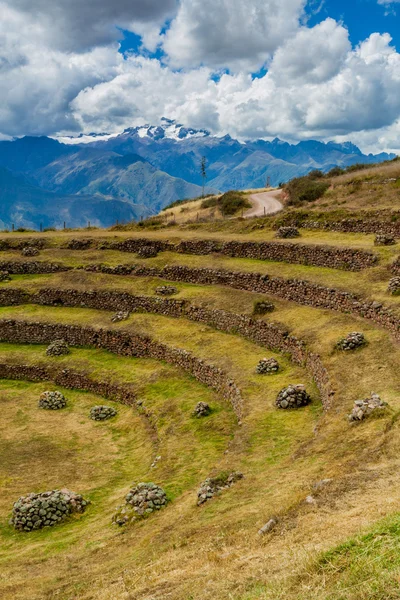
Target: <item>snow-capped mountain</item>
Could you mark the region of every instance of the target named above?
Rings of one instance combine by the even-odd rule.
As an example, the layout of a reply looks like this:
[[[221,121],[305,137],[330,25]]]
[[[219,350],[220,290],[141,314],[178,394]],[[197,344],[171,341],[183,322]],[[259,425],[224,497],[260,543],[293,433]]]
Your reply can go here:
[[[159,125],[142,125],[126,129],[120,133],[93,133],[55,139],[44,137],[27,137],[11,141],[0,141],[0,165],[9,171],[3,174],[4,185],[0,197],[3,209],[0,219],[6,227],[10,221],[20,225],[36,226],[41,221],[47,225],[58,224],[56,213],[60,213],[63,202],[72,207],[66,219],[70,225],[81,225],[87,220],[100,225],[109,225],[117,219],[137,218],[154,214],[174,200],[199,196],[202,192],[201,161],[205,156],[207,171],[207,192],[264,187],[267,181],[273,186],[314,169],[326,171],[337,165],[346,166],[354,164],[379,162],[394,157],[385,153],[365,156],[352,142],[341,144],[311,140],[292,145],[277,138],[271,141],[260,140],[241,142],[229,136],[218,137],[205,130],[192,129],[168,119],[162,119]],[[43,201],[39,201],[41,189]],[[15,197],[21,199],[15,204]]]
[[[125,134],[136,135],[141,138],[147,137],[154,140],[163,139],[169,139],[177,141],[186,140],[192,138],[200,138],[209,136],[211,134],[206,130],[197,130],[192,128],[188,128],[172,120],[162,117],[160,125],[144,125],[125,129],[123,132],[111,134],[107,133],[94,133],[84,134],[82,133],[75,137],[69,136],[62,136],[53,138],[64,144],[86,144],[98,141],[106,141],[112,138],[115,138]]]

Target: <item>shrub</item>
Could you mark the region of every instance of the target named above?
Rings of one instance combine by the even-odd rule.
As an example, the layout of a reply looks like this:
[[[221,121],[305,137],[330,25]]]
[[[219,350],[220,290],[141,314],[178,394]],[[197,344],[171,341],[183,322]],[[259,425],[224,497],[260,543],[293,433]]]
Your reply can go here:
[[[241,209],[246,208],[250,208],[251,206],[243,192],[235,191],[232,190],[225,193],[219,198],[212,197],[202,202],[201,208],[209,208],[217,206],[219,207],[223,215],[229,216],[233,215]]]
[[[312,202],[322,197],[328,189],[331,183],[319,175],[317,177],[312,173],[304,177],[296,178],[290,181],[285,188],[289,198],[289,204],[296,205],[305,202]]]
[[[327,173],[327,177],[336,177],[344,174],[345,172],[345,170],[338,166],[337,166],[333,168]]]

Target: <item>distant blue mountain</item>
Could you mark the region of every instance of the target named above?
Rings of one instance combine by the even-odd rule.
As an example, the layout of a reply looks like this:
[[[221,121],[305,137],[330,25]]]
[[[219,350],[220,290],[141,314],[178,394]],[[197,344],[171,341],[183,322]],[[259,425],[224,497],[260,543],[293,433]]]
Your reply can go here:
[[[26,137],[12,141],[0,141],[0,165],[13,174],[16,180],[10,187],[9,175],[0,177],[0,222],[7,223],[12,217],[20,225],[38,226],[45,221],[48,226],[61,223],[55,214],[54,207],[69,206],[68,217],[70,226],[82,225],[88,220],[99,225],[110,225],[119,216],[119,221],[155,214],[172,201],[199,196],[203,189],[200,168],[201,157],[205,156],[207,161],[207,192],[264,187],[268,178],[271,185],[277,185],[315,169],[327,171],[336,166],[346,167],[356,163],[373,163],[391,159],[395,156],[384,153],[377,155],[364,155],[359,148],[350,142],[339,144],[332,142],[305,141],[292,145],[277,138],[272,141],[259,140],[242,143],[229,136],[215,137],[207,131],[189,128],[168,119],[163,119],[161,125],[130,128],[118,135],[102,134],[82,134],[77,138]],[[16,197],[25,199],[13,217],[8,209]],[[15,197],[17,186],[17,179],[20,183],[19,192]]]

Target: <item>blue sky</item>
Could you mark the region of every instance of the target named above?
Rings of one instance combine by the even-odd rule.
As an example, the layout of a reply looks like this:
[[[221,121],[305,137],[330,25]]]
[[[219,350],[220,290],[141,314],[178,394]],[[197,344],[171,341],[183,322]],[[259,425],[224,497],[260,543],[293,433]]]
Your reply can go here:
[[[353,45],[357,44],[368,37],[372,32],[385,33],[389,33],[392,37],[396,46],[400,47],[400,17],[396,15],[396,3],[384,6],[377,3],[377,0],[325,0],[321,3],[319,0],[315,0],[308,8],[308,13],[312,15],[308,24],[312,26],[328,17],[331,17],[338,21],[342,21],[347,27],[349,31],[351,40]],[[397,8],[400,15],[400,3]]]
[[[306,10],[307,16],[307,26],[312,27],[330,17],[343,24],[347,27],[352,45],[356,46],[371,35],[371,33],[389,33],[393,39],[392,44],[400,49],[400,5],[395,2],[383,5],[374,0],[309,0]],[[140,53],[141,43],[141,37],[133,32],[121,30],[120,51],[123,55],[125,52]],[[146,51],[146,55],[157,58],[163,58],[165,54],[159,49],[155,52]],[[162,31],[169,29],[167,24]]]

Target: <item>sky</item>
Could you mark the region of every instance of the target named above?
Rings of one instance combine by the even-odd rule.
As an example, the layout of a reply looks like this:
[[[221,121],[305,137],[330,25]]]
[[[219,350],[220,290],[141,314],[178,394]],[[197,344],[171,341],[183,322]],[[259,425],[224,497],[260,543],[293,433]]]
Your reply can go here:
[[[118,132],[126,128],[147,123],[158,124],[163,116],[191,127],[208,129],[216,135],[230,135],[241,140],[278,137],[293,142],[309,139],[344,141],[351,140],[367,152],[400,151],[400,0],[220,0],[0,0],[0,139],[31,135],[76,135],[82,132]]]

